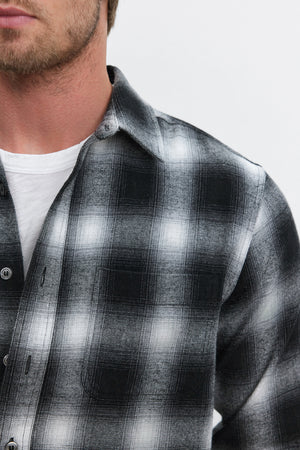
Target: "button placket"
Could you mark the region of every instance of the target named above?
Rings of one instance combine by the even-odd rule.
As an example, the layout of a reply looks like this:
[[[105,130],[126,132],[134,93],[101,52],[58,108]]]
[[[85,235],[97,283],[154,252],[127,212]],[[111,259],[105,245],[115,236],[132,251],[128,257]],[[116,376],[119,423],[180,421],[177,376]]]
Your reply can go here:
[[[39,398],[49,358],[56,315],[56,309],[58,298],[64,250],[68,221],[68,217],[62,216],[55,210],[48,214],[43,230],[44,238],[43,261],[39,260],[39,274],[28,278],[20,300],[19,311],[12,338],[9,355],[9,364],[5,371],[1,389],[0,404],[1,409],[0,420],[0,448],[15,449],[16,442],[24,450],[30,450],[31,434],[36,417],[36,413],[39,402]],[[68,185],[60,201],[64,203],[64,211],[70,202],[74,181]],[[29,343],[25,353],[21,343],[25,341]],[[13,436],[17,440],[8,442],[7,436]],[[33,255],[33,264],[37,258],[38,250]],[[51,276],[47,280],[46,273],[47,266],[47,273],[50,269]],[[25,404],[26,408],[26,415],[21,415]],[[22,398],[22,404],[16,402],[17,398]],[[53,233],[53,230],[59,230],[59,233]],[[31,326],[34,321],[36,327]]]

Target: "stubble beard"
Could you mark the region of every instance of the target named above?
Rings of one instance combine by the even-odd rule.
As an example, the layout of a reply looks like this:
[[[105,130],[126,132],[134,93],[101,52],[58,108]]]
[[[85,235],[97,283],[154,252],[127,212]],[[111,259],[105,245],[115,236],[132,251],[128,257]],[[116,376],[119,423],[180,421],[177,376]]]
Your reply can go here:
[[[22,46],[21,40],[24,32],[18,29],[6,28],[0,30],[0,61],[0,75],[2,75],[18,84],[18,81],[22,82],[24,87],[24,81],[31,80],[31,84],[37,84],[46,82],[51,80],[53,75],[61,74],[63,69],[75,65],[77,60],[88,56],[88,48],[96,37],[97,28],[100,18],[100,8],[101,0],[95,0],[92,13],[86,18],[81,11],[76,11],[76,7],[72,12],[72,16],[67,18],[63,35],[63,40],[56,35],[55,29],[45,27],[44,33],[38,34],[33,37],[33,42],[26,48],[17,48]]]

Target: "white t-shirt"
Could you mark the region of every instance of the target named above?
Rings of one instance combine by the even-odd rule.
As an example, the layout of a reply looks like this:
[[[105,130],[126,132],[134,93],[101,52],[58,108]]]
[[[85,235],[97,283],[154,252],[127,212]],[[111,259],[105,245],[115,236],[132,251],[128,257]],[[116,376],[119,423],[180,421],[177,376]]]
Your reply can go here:
[[[66,149],[51,153],[39,155],[23,154],[17,154],[9,152],[0,148],[0,155],[1,161],[5,170],[6,176],[15,207],[23,255],[24,273],[26,277],[33,251],[42,228],[45,218],[50,207],[59,191],[70,175],[75,165],[80,149],[89,136],[78,144]]]

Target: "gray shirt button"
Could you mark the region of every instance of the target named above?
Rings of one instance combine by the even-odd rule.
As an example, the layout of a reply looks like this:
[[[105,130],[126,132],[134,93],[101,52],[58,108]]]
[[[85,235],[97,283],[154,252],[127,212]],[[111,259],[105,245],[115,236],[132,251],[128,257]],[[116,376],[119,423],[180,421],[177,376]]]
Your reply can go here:
[[[3,363],[6,367],[7,365],[9,354],[8,354],[4,356],[3,359]]]
[[[5,450],[14,450],[18,449],[18,445],[17,444],[14,440],[14,438],[11,438],[9,442],[5,445]]]
[[[8,267],[5,267],[1,269],[0,275],[3,280],[7,280],[11,278],[12,276],[12,269]]]

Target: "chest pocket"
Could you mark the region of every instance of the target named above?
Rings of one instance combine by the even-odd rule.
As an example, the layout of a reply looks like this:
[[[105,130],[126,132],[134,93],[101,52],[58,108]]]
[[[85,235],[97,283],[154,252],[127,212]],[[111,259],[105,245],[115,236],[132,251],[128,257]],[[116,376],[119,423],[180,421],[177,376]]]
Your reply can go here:
[[[97,272],[94,287],[85,353],[85,359],[81,375],[81,381],[85,390],[90,396],[101,400],[101,404],[127,404],[130,399],[134,400],[140,395],[156,398],[170,394],[170,390],[184,396],[201,396],[198,387],[191,387],[191,378],[197,380],[203,373],[203,367],[211,367],[213,363],[218,310],[217,287],[216,278],[208,274],[139,272],[101,268]],[[208,365],[208,354],[212,359]]]

